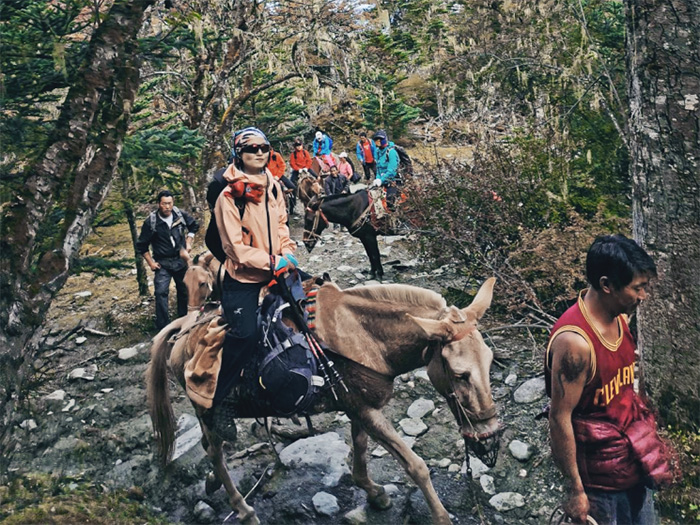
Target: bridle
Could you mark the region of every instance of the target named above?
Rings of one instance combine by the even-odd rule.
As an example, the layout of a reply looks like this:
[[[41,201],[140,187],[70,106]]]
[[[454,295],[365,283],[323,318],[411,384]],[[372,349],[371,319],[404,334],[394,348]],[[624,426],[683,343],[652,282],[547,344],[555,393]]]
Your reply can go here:
[[[497,410],[495,403],[481,411],[475,412],[468,409],[462,404],[456,392],[456,386],[446,358],[441,354],[441,360],[443,371],[449,385],[449,391],[446,396],[448,404],[452,405],[467,448],[472,450],[476,456],[483,460],[486,465],[491,467],[495,465],[498,453],[498,448],[497,444],[506,427],[500,424],[496,430],[489,432],[477,433],[471,420],[476,422],[490,419],[496,416]],[[471,477],[469,454],[467,452],[466,459],[467,475]],[[471,428],[472,432],[465,432],[463,428]]]
[[[303,231],[304,241],[317,240],[322,236],[318,233],[316,231],[320,221],[323,220],[324,224],[324,228],[329,226],[330,223],[321,209],[322,200],[319,200],[317,209],[315,210],[313,223],[312,224],[311,231],[305,228]],[[307,207],[307,212],[312,212],[314,211],[311,207]]]

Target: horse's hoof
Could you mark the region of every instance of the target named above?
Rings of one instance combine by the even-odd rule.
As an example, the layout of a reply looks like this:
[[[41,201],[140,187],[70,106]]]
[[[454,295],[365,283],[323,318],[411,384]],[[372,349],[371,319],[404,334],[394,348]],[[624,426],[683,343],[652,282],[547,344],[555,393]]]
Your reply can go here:
[[[211,496],[215,492],[222,486],[222,482],[218,480],[213,472],[211,472],[206,476],[205,487],[205,492],[207,496]]]
[[[387,510],[393,506],[393,502],[390,496],[384,491],[380,494],[379,494],[373,498],[368,498],[369,505],[377,510]]]

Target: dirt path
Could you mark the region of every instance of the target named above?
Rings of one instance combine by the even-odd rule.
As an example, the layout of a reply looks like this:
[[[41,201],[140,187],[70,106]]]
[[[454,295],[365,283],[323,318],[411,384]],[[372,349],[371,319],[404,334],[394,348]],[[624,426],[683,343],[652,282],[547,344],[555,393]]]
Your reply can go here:
[[[108,491],[120,488],[132,491],[140,504],[173,523],[222,522],[230,512],[223,489],[208,497],[204,492],[204,477],[211,467],[199,444],[193,412],[178,384],[171,387],[177,416],[181,418],[180,457],[164,471],[152,460],[151,427],[145,408],[144,373],[147,365],[153,306],[152,298],[139,298],[132,270],[123,269],[103,278],[87,272],[71,278],[50,309],[43,351],[36,363],[42,371],[42,383],[31,397],[21,443],[13,457],[12,470],[19,475],[36,472],[90,480]],[[395,380],[395,397],[386,411],[397,426],[417,398],[435,404],[421,419],[428,429],[414,440],[413,449],[427,461],[437,491],[457,523],[545,523],[561,495],[561,479],[552,465],[546,437],[546,423],[534,420],[545,402],[540,370],[541,348],[519,334],[487,330],[499,323],[487,314],[485,322],[487,341],[500,357],[492,369],[493,392],[507,430],[502,439],[500,458],[495,468],[481,474],[472,462],[476,479],[470,481],[462,475],[465,449],[450,411],[426,379],[424,372],[418,371]],[[370,470],[378,482],[389,486],[396,504],[385,513],[366,508],[364,493],[354,487],[348,475],[341,475],[334,486],[327,486],[315,466],[288,469],[277,465],[263,432],[251,430],[252,420],[239,423],[239,441],[226,447],[229,470],[244,493],[260,482],[249,499],[264,523],[334,523],[341,519],[356,523],[427,523],[430,518],[423,498],[395,460],[370,444]],[[311,255],[301,246],[297,253],[302,268],[316,275],[327,271],[342,288],[364,283],[370,265],[360,243],[345,232],[327,230]],[[410,238],[379,238],[386,282],[402,282],[440,291],[448,287],[464,287],[454,267],[425,270],[407,249]],[[344,415],[334,413],[313,418],[317,433],[335,432],[340,443],[350,444],[350,423]],[[132,248],[126,242],[110,243],[110,232],[105,230],[85,244],[84,255],[111,244],[108,256],[112,259],[128,258]],[[319,492],[335,498],[337,509],[318,511]],[[301,219],[293,216],[291,226],[293,238],[301,239]],[[494,495],[511,502],[512,510],[497,510]],[[284,449],[292,440],[278,438],[277,448]],[[531,386],[528,398],[520,386]],[[76,369],[83,369],[83,377],[76,378]],[[509,447],[523,456],[516,460]]]

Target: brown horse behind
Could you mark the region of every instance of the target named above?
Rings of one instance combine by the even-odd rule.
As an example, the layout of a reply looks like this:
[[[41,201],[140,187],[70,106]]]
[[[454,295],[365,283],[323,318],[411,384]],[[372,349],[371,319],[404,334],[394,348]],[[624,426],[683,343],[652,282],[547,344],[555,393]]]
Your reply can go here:
[[[317,410],[344,410],[352,421],[353,459],[353,481],[367,492],[369,504],[381,509],[389,508],[391,501],[383,488],[370,479],[367,469],[368,436],[386,448],[404,467],[408,474],[422,491],[430,508],[433,522],[443,524],[451,522],[431,483],[429,471],[424,461],[408,447],[381,410],[392,396],[394,377],[425,365],[436,389],[445,397],[458,422],[467,447],[495,462],[499,432],[495,406],[491,394],[489,376],[492,354],[477,329],[477,322],[490,306],[495,278],[486,281],[470,306],[461,310],[447,305],[440,295],[428,290],[404,285],[367,286],[343,290],[331,283],[323,285],[317,293],[316,335],[336,352],[334,361],[347,386],[347,391],[337,387],[338,401],[327,392],[318,404]],[[175,419],[169,395],[167,376],[167,364],[184,387],[184,369],[193,347],[185,342],[194,338],[194,344],[216,344],[223,340],[224,330],[214,319],[196,325],[192,336],[179,338],[172,346],[168,341],[173,333],[165,328],[154,339],[147,379],[148,404],[161,459],[167,463],[174,449]],[[208,488],[215,489],[223,483],[241,522],[260,523],[254,510],[244,499],[230,479],[222,452],[222,438],[211,429],[211,412],[195,406],[203,433],[203,443],[214,466],[216,486],[208,484]]]
[[[323,190],[318,178],[313,175],[307,170],[303,170],[301,171],[297,185],[297,195],[305,210],[309,202],[314,196],[318,196]]]

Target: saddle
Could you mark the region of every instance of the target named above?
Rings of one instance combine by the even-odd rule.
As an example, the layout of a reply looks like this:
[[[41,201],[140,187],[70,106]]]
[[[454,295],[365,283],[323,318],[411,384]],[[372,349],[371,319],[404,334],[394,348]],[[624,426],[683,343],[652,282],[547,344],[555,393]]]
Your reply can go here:
[[[307,414],[322,391],[329,385],[318,373],[318,360],[307,336],[294,327],[294,309],[306,299],[298,276],[295,271],[284,282],[288,293],[282,295],[280,283],[270,288],[258,310],[258,330],[260,337],[257,350],[243,369],[240,377],[225,398],[219,401],[214,409],[214,424],[219,420],[223,424],[239,417],[289,416],[295,414]],[[222,318],[216,316],[195,325],[187,336],[187,353],[190,357],[185,366],[186,391],[191,401],[202,408],[211,409],[218,381],[225,330]]]
[[[368,211],[369,215],[369,219],[374,229],[378,232],[394,232],[398,230],[398,218],[395,212],[390,209],[387,202],[385,190],[381,187],[373,187],[368,190],[369,204]]]

